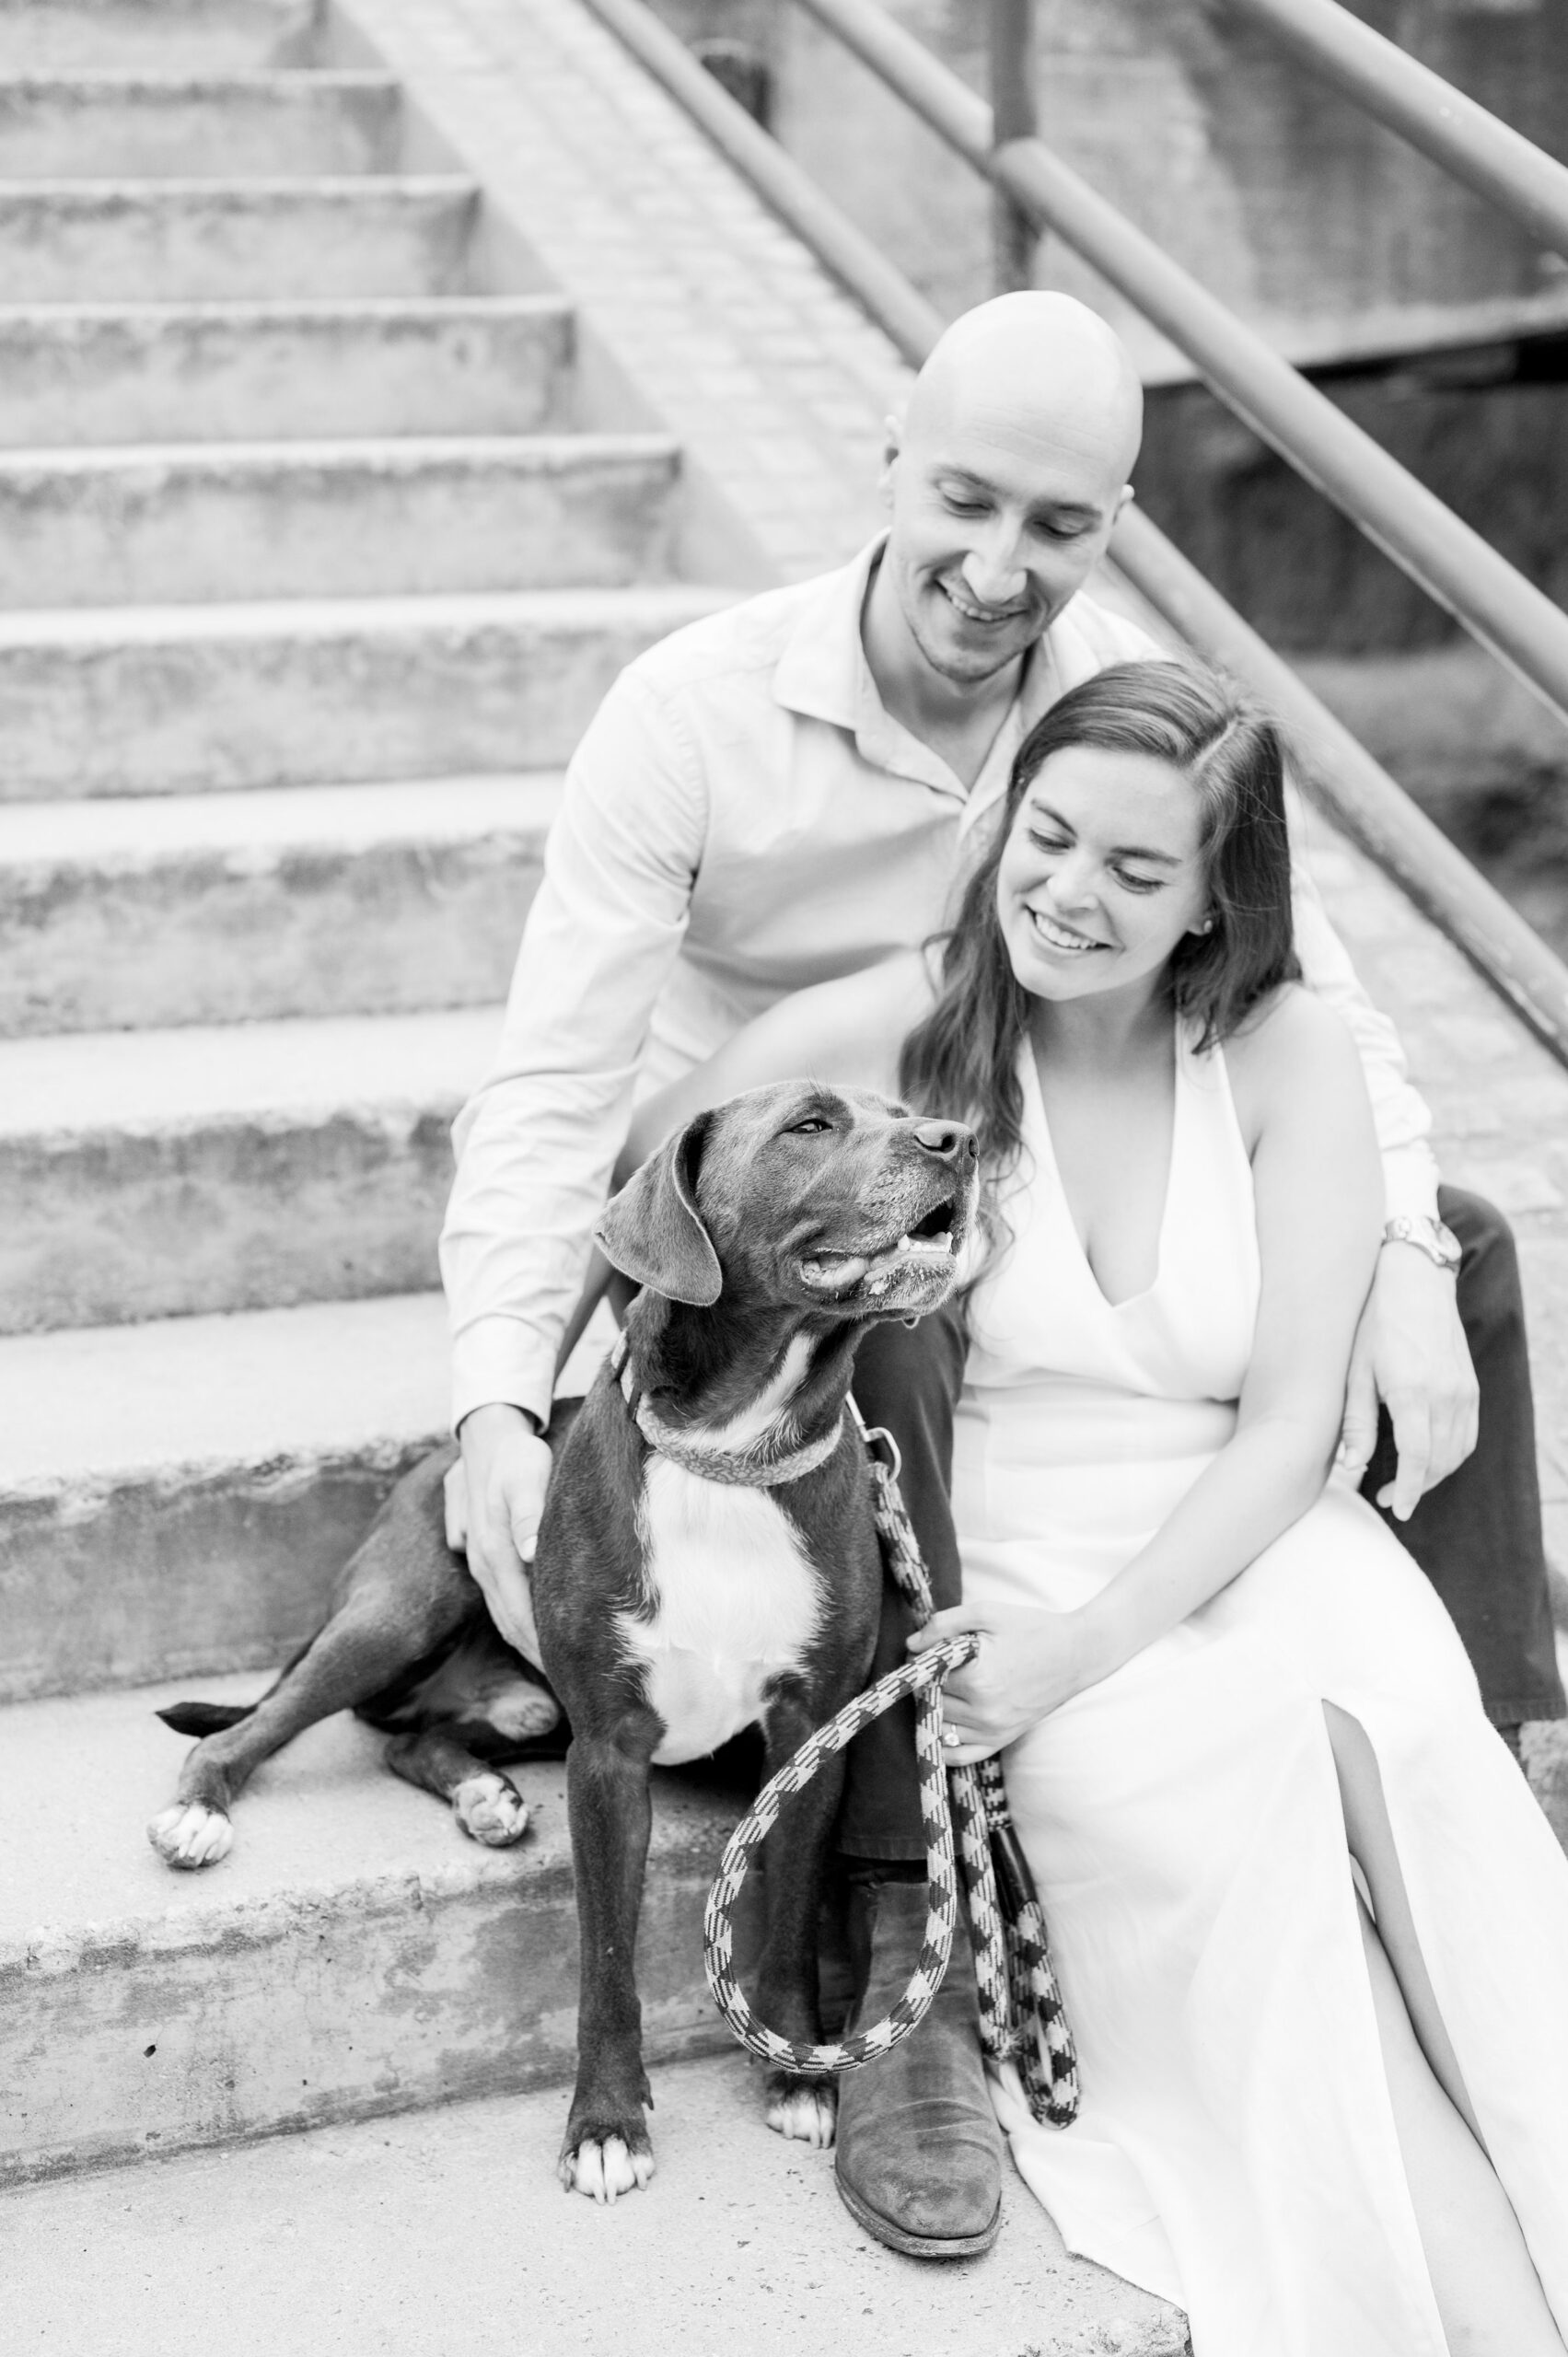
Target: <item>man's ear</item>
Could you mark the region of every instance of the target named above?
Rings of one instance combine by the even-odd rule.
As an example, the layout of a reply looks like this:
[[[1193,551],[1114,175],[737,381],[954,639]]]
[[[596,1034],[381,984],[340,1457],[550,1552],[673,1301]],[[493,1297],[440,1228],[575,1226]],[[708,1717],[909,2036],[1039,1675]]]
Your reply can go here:
[[[711,1306],[720,1296],[722,1275],[717,1256],[695,1204],[695,1178],[702,1149],[713,1116],[704,1111],[673,1134],[610,1202],[595,1232],[600,1248],[619,1271],[656,1294],[691,1306]]]
[[[878,493],[884,505],[891,506],[896,466],[901,452],[903,437],[902,423],[897,415],[889,414],[884,422],[884,436],[881,465],[878,477]]]

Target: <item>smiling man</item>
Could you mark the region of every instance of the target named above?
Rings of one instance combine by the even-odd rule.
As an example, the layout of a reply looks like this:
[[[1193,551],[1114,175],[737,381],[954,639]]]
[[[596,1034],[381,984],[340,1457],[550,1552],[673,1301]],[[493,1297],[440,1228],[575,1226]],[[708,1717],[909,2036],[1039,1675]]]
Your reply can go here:
[[[612,688],[575,757],[521,947],[498,1062],[456,1126],[460,1162],[441,1249],[455,1341],[455,1421],[462,1440],[469,1560],[503,1633],[537,1659],[526,1576],[550,1466],[544,1441],[557,1359],[634,1098],[707,1058],[740,1025],[788,993],[873,964],[940,929],[959,877],[1000,806],[1015,753],[1032,724],[1063,692],[1113,662],[1165,651],[1083,591],[1124,500],[1142,422],[1139,387],[1122,345],[1099,319],[1066,296],[1030,292],[984,304],[950,328],[919,377],[903,425],[889,424],[884,482],[890,528],[842,571],[759,597],[679,633],[637,659]],[[1305,877],[1297,893],[1297,940],[1307,981],[1339,1008],[1361,1048],[1384,1155],[1390,1231],[1357,1346],[1344,1455],[1358,1474],[1373,1452],[1379,1394],[1393,1409],[1400,1461],[1375,1469],[1382,1495],[1460,1624],[1497,1720],[1558,1715],[1517,1285],[1506,1231],[1486,1207],[1447,1197],[1444,1209],[1473,1243],[1456,1291],[1457,1244],[1439,1223],[1426,1109],[1407,1085],[1396,1035],[1368,1004]],[[999,2223],[1000,2142],[985,2093],[966,1949],[918,2035],[842,2084],[837,2168],[842,2198],[873,2234],[914,2255],[953,2257],[986,2248]],[[854,1746],[839,1842],[850,1864],[858,2019],[867,2023],[903,1991],[923,1939],[923,1841],[909,1712],[881,1719]],[[876,1329],[857,1362],[856,1393],[868,1420],[894,1430],[938,1606],[958,1601],[958,1568],[945,1497],[963,1340],[954,1321]],[[889,1598],[877,1666],[901,1659],[906,1623]],[[1476,1458],[1476,1386],[1467,1329],[1492,1403]]]

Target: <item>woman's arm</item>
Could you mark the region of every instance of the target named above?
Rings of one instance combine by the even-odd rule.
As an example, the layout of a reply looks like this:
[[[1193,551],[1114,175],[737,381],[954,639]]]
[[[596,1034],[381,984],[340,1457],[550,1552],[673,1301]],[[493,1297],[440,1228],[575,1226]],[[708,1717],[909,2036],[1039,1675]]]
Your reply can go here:
[[[1290,990],[1227,1055],[1238,1114],[1252,1148],[1262,1285],[1255,1341],[1233,1436],[1151,1541],[1090,1603],[1074,1612],[1008,1615],[1005,1643],[989,1646],[946,1684],[947,1720],[966,1740],[949,1758],[976,1759],[1005,1744],[1075,1692],[1105,1678],[1211,1598],[1311,1505],[1325,1484],[1338,1435],[1352,1341],[1376,1260],[1382,1219],[1381,1177],[1375,1132],[1356,1051],[1339,1018],[1303,991]],[[916,1650],[960,1629],[991,1626],[981,1614],[961,1607],[936,1616],[912,1643]]]
[[[635,1111],[612,1178],[616,1189],[622,1185],[671,1131],[701,1112],[752,1087],[800,1075],[896,1097],[898,1057],[905,1036],[929,1009],[933,995],[923,952],[905,950],[864,971],[793,993],[746,1025],[709,1059],[645,1101]]]

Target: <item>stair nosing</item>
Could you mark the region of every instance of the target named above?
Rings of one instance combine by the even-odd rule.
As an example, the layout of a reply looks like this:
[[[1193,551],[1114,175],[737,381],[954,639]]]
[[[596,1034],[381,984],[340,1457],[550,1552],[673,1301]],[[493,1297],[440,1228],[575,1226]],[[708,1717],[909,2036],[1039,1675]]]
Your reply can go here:
[[[238,472],[375,470],[380,472],[407,472],[440,465],[479,470],[501,460],[527,460],[540,472],[571,471],[575,464],[673,463],[681,454],[679,439],[668,434],[552,430],[512,435],[379,435],[261,439],[7,446],[0,448],[0,479],[26,474],[100,479],[144,470],[221,478]]]
[[[113,94],[145,87],[163,95],[222,95],[238,90],[286,90],[290,97],[308,91],[402,94],[400,77],[385,69],[261,66],[209,74],[194,74],[139,67],[68,69],[45,73],[0,74],[0,104],[11,94],[59,91],[74,94],[99,89]]]
[[[230,1128],[254,1122],[303,1127],[334,1113],[415,1109],[454,1111],[501,1037],[504,1002],[475,1006],[322,1016],[297,1016],[122,1032],[89,1032],[0,1039],[0,1145],[48,1139],[52,1146]],[[388,1066],[411,1075],[405,1083],[366,1078]]]
[[[354,628],[412,629],[562,618],[565,624],[592,623],[598,610],[611,616],[647,606],[701,620],[739,595],[730,585],[654,581],[621,585],[305,598],[0,610],[0,657],[33,649],[191,643],[331,634]]]
[[[464,842],[505,833],[543,836],[560,792],[564,772],[502,772],[379,782],[258,787],[186,794],[0,803],[0,872],[111,869],[144,873],[184,856],[265,857],[309,848],[363,851],[395,842]]]
[[[391,172],[213,176],[156,176],[0,178],[0,204],[75,203],[101,207],[138,199],[253,201],[257,196],[347,200],[392,190],[419,195],[478,197],[482,184],[470,174]]]
[[[566,323],[575,317],[575,307],[568,296],[541,293],[525,295],[394,296],[208,298],[44,303],[0,303],[0,334],[23,324],[41,331],[83,324],[183,322],[192,320],[245,325],[254,320],[267,324],[338,319],[375,321],[412,317],[440,322],[491,319]]]

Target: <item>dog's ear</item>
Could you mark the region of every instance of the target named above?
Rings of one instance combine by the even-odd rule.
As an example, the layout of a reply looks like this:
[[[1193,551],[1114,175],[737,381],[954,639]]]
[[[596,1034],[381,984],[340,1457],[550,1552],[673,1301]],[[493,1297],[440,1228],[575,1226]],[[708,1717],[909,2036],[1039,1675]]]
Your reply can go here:
[[[721,1265],[694,1202],[696,1171],[712,1116],[704,1111],[674,1134],[609,1203],[595,1234],[600,1248],[616,1269],[653,1292],[674,1301],[707,1307],[718,1300],[722,1283]]]

